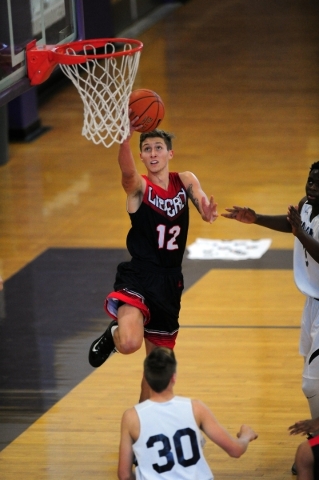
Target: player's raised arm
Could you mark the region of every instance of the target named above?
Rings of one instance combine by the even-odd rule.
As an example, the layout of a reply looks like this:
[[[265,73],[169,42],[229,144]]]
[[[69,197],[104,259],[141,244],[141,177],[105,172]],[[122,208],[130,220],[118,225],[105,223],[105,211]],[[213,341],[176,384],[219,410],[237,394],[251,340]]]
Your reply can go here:
[[[185,187],[189,197],[196,208],[201,215],[203,220],[207,222],[211,223],[216,220],[218,216],[217,209],[217,203],[215,203],[213,195],[209,199],[205,193],[202,189],[199,181],[195,175],[191,172],[187,171],[179,174],[182,181]]]
[[[130,141],[134,132],[135,132],[140,125],[138,123],[138,117],[135,117],[130,123],[130,132],[127,138],[120,144],[118,156],[118,161],[122,174],[122,185],[127,195],[138,195],[142,191],[143,181],[141,175],[138,173],[135,162],[130,145]]]
[[[221,216],[232,220],[236,220],[243,223],[250,224],[254,223],[261,226],[278,231],[287,232],[287,233],[292,231],[291,226],[287,219],[287,215],[266,215],[258,214],[252,209],[248,207],[233,206],[232,208],[226,208],[226,213],[222,213]]]

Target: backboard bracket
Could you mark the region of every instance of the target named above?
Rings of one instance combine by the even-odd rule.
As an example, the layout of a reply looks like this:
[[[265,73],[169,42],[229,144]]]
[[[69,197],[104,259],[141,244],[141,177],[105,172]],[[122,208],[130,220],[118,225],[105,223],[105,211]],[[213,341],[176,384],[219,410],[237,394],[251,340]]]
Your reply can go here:
[[[27,71],[30,82],[32,86],[41,84],[48,79],[55,68],[58,64],[52,52],[56,45],[46,45],[36,46],[36,39],[27,44],[26,48],[27,66]]]

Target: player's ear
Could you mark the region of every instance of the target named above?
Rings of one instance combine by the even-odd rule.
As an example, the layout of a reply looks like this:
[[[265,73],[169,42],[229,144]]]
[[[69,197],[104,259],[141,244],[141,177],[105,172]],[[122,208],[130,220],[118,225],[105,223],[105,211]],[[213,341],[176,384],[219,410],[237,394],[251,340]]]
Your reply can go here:
[[[175,372],[172,376],[171,381],[172,385],[175,385],[176,381],[177,373]]]

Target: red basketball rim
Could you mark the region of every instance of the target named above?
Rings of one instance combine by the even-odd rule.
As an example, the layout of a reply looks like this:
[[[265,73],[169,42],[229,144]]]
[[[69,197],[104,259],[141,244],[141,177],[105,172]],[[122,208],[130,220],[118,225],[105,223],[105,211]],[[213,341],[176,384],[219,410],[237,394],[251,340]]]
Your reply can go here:
[[[83,63],[87,60],[92,59],[99,59],[116,57],[120,57],[126,55],[132,55],[142,50],[144,44],[140,41],[135,39],[121,38],[107,38],[105,39],[94,39],[77,41],[57,46],[52,49],[52,53],[54,56],[57,63],[62,64],[68,64]],[[135,45],[135,47],[116,51],[108,53],[89,53],[91,49],[93,52],[94,50],[104,48],[107,44],[116,45],[122,44],[124,45]]]

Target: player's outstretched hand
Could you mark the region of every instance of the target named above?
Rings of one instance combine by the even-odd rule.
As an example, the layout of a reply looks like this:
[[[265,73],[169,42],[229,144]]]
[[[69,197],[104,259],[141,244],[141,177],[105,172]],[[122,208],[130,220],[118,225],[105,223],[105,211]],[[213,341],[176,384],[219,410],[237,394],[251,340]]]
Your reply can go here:
[[[244,424],[240,427],[240,431],[237,433],[237,437],[240,438],[246,438],[250,442],[258,438],[258,434],[249,426]]]
[[[217,210],[217,206],[218,204],[214,202],[214,198],[215,197],[211,196],[208,203],[204,196],[202,199],[202,216],[203,220],[212,223],[217,219],[218,215]]]
[[[143,126],[140,122],[139,124],[139,116],[137,116],[130,120],[130,133],[131,135],[137,130]],[[131,112],[131,108],[129,111],[129,116]]]
[[[255,222],[257,218],[256,212],[248,207],[233,206],[232,208],[226,208],[227,213],[222,213],[221,216],[234,220],[241,221],[239,222],[250,224]]]
[[[297,235],[301,228],[301,219],[299,211],[298,213],[298,208],[299,207],[290,205],[288,208],[287,218],[288,222],[291,224],[292,230],[293,235]]]
[[[125,138],[123,138],[122,142],[130,140],[132,136],[135,131],[142,127],[142,126],[139,122],[139,117],[137,116],[130,120],[130,131],[127,137]],[[129,109],[129,116],[131,113],[131,109]]]
[[[305,435],[309,433],[313,433],[319,431],[319,418],[315,418],[317,419],[310,419],[299,421],[292,425],[288,428],[290,435],[294,435],[299,434]]]

